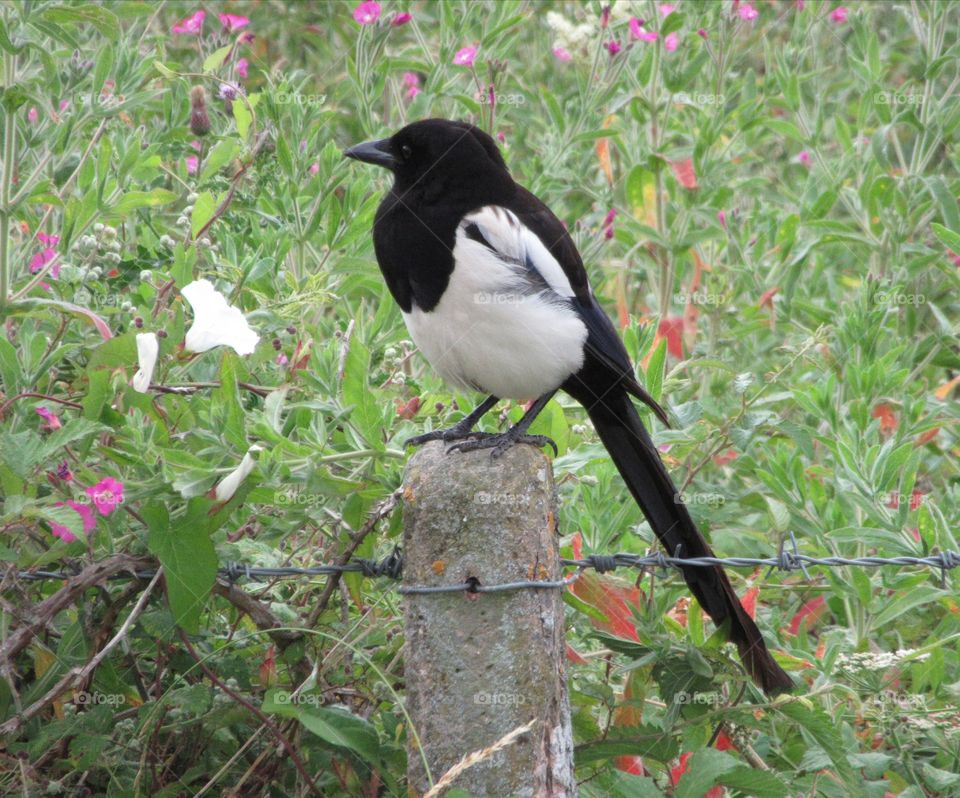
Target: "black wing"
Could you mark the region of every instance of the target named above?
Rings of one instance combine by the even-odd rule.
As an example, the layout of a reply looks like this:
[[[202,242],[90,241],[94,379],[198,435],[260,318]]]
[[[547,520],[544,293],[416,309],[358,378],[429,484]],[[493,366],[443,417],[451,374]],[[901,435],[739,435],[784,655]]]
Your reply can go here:
[[[652,409],[661,421],[669,427],[669,422],[665,411],[637,381],[629,356],[614,326],[597,302],[591,290],[580,254],[564,226],[546,205],[530,192],[518,185],[516,197],[507,207],[537,236],[560,266],[568,280],[574,294],[571,303],[588,329],[585,358],[581,379],[588,379],[595,389],[604,390],[603,386],[619,385]]]

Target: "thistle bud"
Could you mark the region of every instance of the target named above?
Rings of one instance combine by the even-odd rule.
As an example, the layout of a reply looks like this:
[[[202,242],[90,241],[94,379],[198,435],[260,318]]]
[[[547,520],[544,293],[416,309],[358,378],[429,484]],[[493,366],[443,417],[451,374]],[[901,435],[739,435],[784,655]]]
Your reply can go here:
[[[206,92],[202,86],[194,86],[191,90],[190,95],[191,107],[190,124],[190,128],[193,134],[197,136],[204,136],[210,131],[210,120],[207,112],[206,99]]]

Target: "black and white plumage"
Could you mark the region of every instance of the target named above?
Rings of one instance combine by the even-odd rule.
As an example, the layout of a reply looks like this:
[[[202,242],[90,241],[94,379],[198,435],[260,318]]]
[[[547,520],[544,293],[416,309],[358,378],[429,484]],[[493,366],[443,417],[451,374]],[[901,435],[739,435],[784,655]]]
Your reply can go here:
[[[373,234],[378,264],[416,345],[441,376],[453,386],[487,393],[490,397],[454,428],[421,435],[413,443],[439,438],[462,450],[492,447],[494,456],[515,442],[552,443],[549,439],[525,434],[532,421],[557,390],[562,389],[584,406],[633,496],[667,551],[689,557],[712,556],[711,549],[693,522],[630,398],[645,402],[665,424],[667,415],[635,379],[633,367],[614,327],[593,296],[581,258],[567,231],[545,204],[513,180],[493,139],[472,125],[433,118],[409,125],[388,139],[361,144],[346,151],[347,156],[391,169],[396,181],[377,211]],[[684,578],[699,602],[738,647],[747,670],[767,693],[792,687],[791,680],[770,655],[758,628],[742,607],[723,569],[683,568]],[[518,424],[499,436],[473,432],[471,427],[501,398],[536,401]]]

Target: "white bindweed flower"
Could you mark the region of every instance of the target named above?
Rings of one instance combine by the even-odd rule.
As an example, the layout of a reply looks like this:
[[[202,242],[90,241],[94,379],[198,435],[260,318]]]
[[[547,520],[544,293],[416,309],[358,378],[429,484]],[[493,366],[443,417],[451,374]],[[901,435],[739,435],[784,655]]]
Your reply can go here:
[[[142,393],[146,393],[151,382],[159,351],[159,346],[156,334],[152,333],[141,333],[136,335],[136,343],[139,368],[132,380],[132,385],[135,391]]]
[[[256,463],[251,454],[263,449],[259,445],[254,445],[246,452],[239,465],[218,484],[215,490],[215,497],[217,501],[225,502],[230,500],[240,485],[255,467]]]
[[[248,355],[253,352],[259,339],[258,334],[251,328],[243,314],[239,309],[229,305],[224,296],[206,279],[193,281],[180,291],[190,304],[194,312],[194,323],[186,335],[185,346],[187,351],[200,353],[221,345],[229,346],[240,355]]]

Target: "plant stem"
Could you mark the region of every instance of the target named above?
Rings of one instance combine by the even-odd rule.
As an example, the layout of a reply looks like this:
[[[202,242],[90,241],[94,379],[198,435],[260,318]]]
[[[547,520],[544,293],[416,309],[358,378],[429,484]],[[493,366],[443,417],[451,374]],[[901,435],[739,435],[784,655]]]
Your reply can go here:
[[[3,167],[2,183],[0,183],[0,317],[8,302],[9,288],[10,245],[10,222],[12,213],[11,200],[11,190],[13,179],[16,129],[15,124],[15,110],[6,110],[4,122]],[[4,51],[4,87],[9,88],[14,86],[15,60],[13,54]]]

